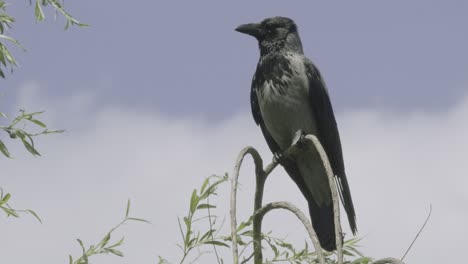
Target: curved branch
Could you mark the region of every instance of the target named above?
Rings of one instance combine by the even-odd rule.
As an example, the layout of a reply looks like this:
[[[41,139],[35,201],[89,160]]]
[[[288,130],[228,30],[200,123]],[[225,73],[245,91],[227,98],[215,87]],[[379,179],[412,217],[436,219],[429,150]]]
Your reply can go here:
[[[340,212],[337,188],[334,176],[329,160],[325,151],[323,147],[317,137],[313,135],[309,134],[304,136],[304,138],[312,142],[320,156],[321,159],[328,177],[329,184],[331,191],[333,205],[334,217],[335,232],[336,240],[337,252],[338,264],[343,264],[342,237],[342,232],[340,220]]]
[[[266,213],[272,210],[277,209],[284,209],[289,211],[296,215],[297,217],[303,224],[306,229],[313,244],[320,264],[325,264],[325,262],[321,248],[316,233],[313,228],[311,223],[303,212],[291,203],[282,201],[284,202],[274,202],[267,204],[255,212],[254,218],[258,217],[259,221],[261,222]]]
[[[261,240],[262,242],[261,227],[262,217],[258,217],[257,210],[261,209],[262,203],[264,186],[267,176],[278,166],[279,162],[276,158],[263,171],[263,162],[258,152],[255,148],[249,146],[245,148],[239,153],[234,169],[233,178],[231,184],[231,207],[230,211],[233,263],[238,264],[239,262],[237,235],[236,203],[237,189],[240,168],[244,158],[249,153],[254,160],[256,175],[256,188],[254,202],[253,234],[254,258],[254,264],[262,263],[263,258],[262,253]],[[334,221],[337,245],[338,264],[343,264],[342,241],[342,232],[340,223],[339,204],[336,184],[334,180],[334,175],[327,156],[319,140],[313,135],[306,135],[304,138],[312,142],[320,156],[328,177],[332,195],[334,214]],[[283,154],[283,156],[288,156],[293,154],[297,149],[296,147],[300,136],[297,141],[296,138],[293,143]],[[311,237],[313,243],[317,242],[316,234],[314,239],[315,230],[311,233],[307,224],[303,222]],[[316,250],[320,263],[324,262],[320,246]],[[302,131],[298,131],[298,136]]]
[[[239,154],[234,168],[233,177],[231,184],[231,194],[230,207],[231,229],[232,246],[233,262],[234,264],[238,264],[239,262],[237,235],[237,219],[236,204],[237,188],[239,175],[239,171],[243,161],[244,157],[248,154],[250,154],[254,160],[257,182],[259,181],[259,178],[264,178],[263,166],[263,162],[258,152],[254,147],[248,146],[243,149]],[[263,185],[261,191],[261,196],[263,196]],[[257,204],[257,194],[256,195],[255,204]],[[261,207],[261,197],[259,201]],[[257,187],[256,193],[258,192],[258,185]]]
[[[279,163],[278,159],[274,158],[272,162],[263,170],[261,172],[257,170],[258,167],[256,166],[256,188],[254,201],[253,222],[253,237],[254,245],[253,243],[254,251],[254,263],[259,264],[263,263],[262,248],[261,244],[262,240],[262,231],[261,233],[262,225],[262,219],[256,216],[256,212],[262,207],[263,194],[265,182],[269,174],[277,167]],[[298,142],[294,142],[283,154],[283,156],[288,156],[292,154],[296,149],[296,143]]]

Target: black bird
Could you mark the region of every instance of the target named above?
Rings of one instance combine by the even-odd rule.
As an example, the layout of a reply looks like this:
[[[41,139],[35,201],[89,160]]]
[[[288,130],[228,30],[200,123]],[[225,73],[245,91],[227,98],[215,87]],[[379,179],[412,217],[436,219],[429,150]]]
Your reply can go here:
[[[354,208],[345,172],[341,145],[337,125],[326,86],[317,68],[304,54],[297,27],[293,20],[283,17],[272,17],[264,20],[260,23],[245,24],[237,27],[236,31],[253,36],[259,41],[260,57],[252,82],[251,91],[251,106],[254,119],[261,129],[271,151],[278,157],[290,146],[299,130],[306,134],[314,134],[321,142],[328,156],[338,184],[339,192],[353,234],[357,232]],[[291,157],[281,157],[279,161],[286,171],[295,182],[308,202],[310,215],[321,245],[323,249],[331,251],[336,249],[333,206],[330,189],[325,170],[317,151],[312,147],[304,147]]]

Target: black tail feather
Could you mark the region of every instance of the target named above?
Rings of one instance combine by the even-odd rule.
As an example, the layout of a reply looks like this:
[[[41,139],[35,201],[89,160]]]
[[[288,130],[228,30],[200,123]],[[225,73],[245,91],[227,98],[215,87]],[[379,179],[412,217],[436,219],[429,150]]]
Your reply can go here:
[[[334,218],[333,205],[322,205],[320,208],[313,200],[309,200],[309,209],[310,215],[312,222],[313,227],[317,235],[319,241],[322,248],[328,251],[336,250],[336,238],[335,233]]]

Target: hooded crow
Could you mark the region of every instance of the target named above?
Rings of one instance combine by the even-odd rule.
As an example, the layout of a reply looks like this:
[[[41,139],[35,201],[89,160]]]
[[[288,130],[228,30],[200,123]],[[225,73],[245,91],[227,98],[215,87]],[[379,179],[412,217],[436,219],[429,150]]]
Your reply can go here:
[[[346,211],[351,229],[354,235],[357,231],[355,213],[350,191],[345,172],[342,150],[337,125],[326,86],[317,67],[304,55],[301,42],[296,25],[293,20],[283,17],[272,17],[264,20],[260,23],[252,23],[239,26],[236,31],[253,36],[259,41],[260,57],[252,82],[251,91],[251,107],[254,120],[260,127],[271,151],[278,157],[290,146],[295,138],[297,130],[307,134],[313,134],[320,140],[330,161],[334,173],[342,203]],[[300,149],[292,156],[279,158],[280,163],[299,188],[308,202],[312,222],[322,248],[329,251],[336,250],[336,244],[332,198],[327,176],[318,152],[311,146],[307,145]]]

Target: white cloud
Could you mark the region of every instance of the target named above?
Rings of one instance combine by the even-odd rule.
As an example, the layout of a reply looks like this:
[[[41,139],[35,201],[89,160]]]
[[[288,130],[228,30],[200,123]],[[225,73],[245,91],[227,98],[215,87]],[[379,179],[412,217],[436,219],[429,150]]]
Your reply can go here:
[[[207,176],[231,171],[237,154],[242,147],[253,144],[269,162],[271,156],[258,129],[247,111],[215,124],[202,119],[174,119],[147,111],[114,107],[99,107],[92,95],[77,95],[66,98],[45,98],[39,95],[37,85],[27,84],[18,103],[27,105],[29,109],[47,109],[48,122],[55,127],[69,129],[66,134],[41,138],[38,142],[43,158],[31,158],[16,146],[12,150],[18,158],[12,160],[2,160],[1,186],[13,194],[12,203],[17,207],[35,209],[43,218],[44,224],[40,225],[28,217],[4,220],[0,227],[1,263],[67,263],[67,253],[79,254],[79,246],[73,239],[80,238],[92,244],[123,215],[126,199],[131,198],[133,202],[133,215],[151,220],[153,225],[134,223],[123,227],[121,234],[126,235],[125,260],[108,256],[96,259],[96,263],[154,263],[158,254],[176,261],[180,253],[175,245],[180,240],[176,217],[185,214],[190,192]],[[462,224],[468,222],[468,212],[464,205],[468,198],[464,188],[468,183],[465,173],[468,169],[465,159],[468,147],[466,117],[468,113],[468,99],[442,113],[419,112],[398,114],[371,109],[341,114],[339,119],[349,179],[356,209],[360,235],[365,236],[363,251],[375,257],[401,256],[422,223],[432,202],[434,210],[432,218],[407,259],[407,263],[450,263],[458,261],[458,257],[439,253],[439,246],[447,252],[462,252],[462,239],[468,235]],[[305,209],[305,203],[296,188],[282,170],[276,170],[267,183],[265,201],[290,200]],[[297,240],[306,235],[294,218],[285,213],[275,212],[266,219],[266,225]],[[242,171],[239,207],[242,217],[251,211],[253,187],[252,165],[248,158]],[[227,205],[227,189],[222,189],[220,206]],[[228,215],[228,207],[217,214]],[[80,98],[86,98],[83,106]]]

